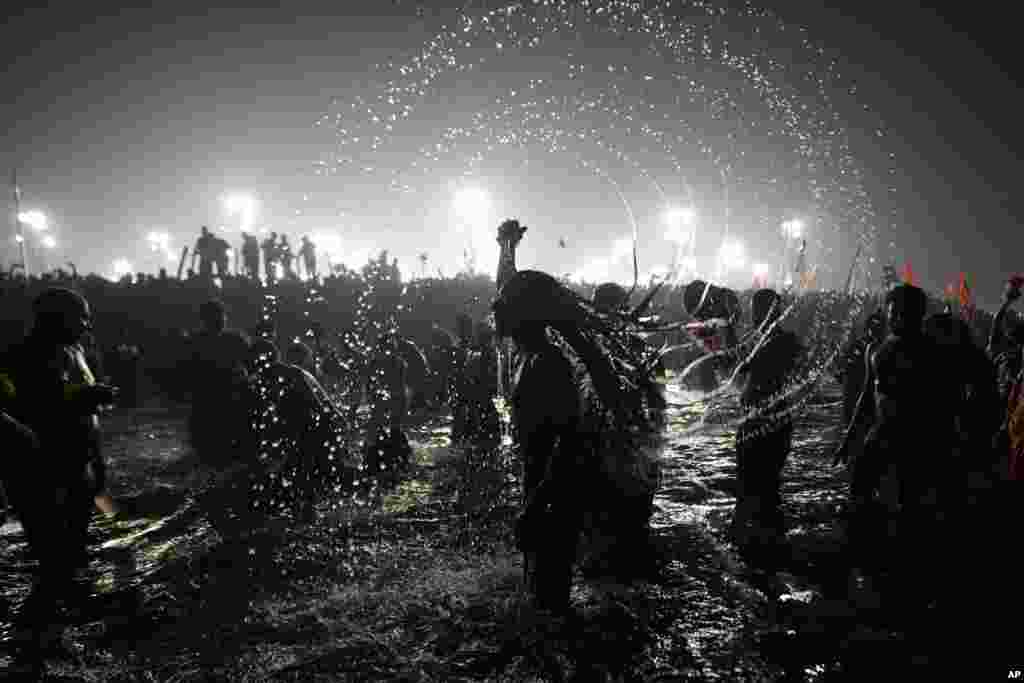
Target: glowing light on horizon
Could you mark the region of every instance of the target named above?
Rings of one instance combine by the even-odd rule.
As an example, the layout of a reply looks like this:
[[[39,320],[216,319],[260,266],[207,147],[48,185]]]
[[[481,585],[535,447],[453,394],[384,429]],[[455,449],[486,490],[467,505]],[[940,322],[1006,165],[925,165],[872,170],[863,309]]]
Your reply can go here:
[[[46,235],[41,239],[42,244],[45,248],[52,249],[56,247],[57,245],[56,239],[51,235]]]
[[[753,265],[753,273],[755,277],[760,278],[766,278],[769,274],[771,270],[770,266],[767,264],[761,263],[757,263]]]
[[[804,232],[804,222],[798,219],[785,221],[782,225],[782,229],[785,236],[789,239],[802,239]]]
[[[495,274],[498,262],[498,248],[495,242],[494,228],[491,224],[491,202],[487,193],[481,188],[471,186],[461,188],[454,196],[453,207],[468,238],[468,247],[476,272]]]
[[[230,215],[238,214],[240,218],[240,232],[250,232],[253,226],[258,207],[258,202],[252,195],[238,193],[229,195],[223,200],[225,211]]]
[[[40,232],[45,231],[49,228],[47,216],[42,211],[36,210],[31,210],[20,212],[17,217],[19,221],[28,225],[34,230]]]
[[[169,263],[175,263],[177,258],[171,245],[171,238],[170,233],[155,231],[148,233],[146,239],[152,252],[158,252],[163,254],[165,260]]]
[[[113,279],[119,280],[128,275],[132,274],[134,271],[132,264],[126,259],[116,259],[113,263]]]

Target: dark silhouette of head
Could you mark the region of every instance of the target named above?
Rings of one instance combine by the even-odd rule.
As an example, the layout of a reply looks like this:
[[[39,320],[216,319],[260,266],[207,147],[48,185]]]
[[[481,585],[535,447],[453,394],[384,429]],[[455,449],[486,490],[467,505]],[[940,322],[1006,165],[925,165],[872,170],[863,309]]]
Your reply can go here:
[[[763,326],[770,325],[777,319],[782,312],[782,298],[775,290],[769,289],[759,289],[753,296],[751,310],[752,308],[752,321],[755,328],[759,328]]]
[[[891,289],[886,296],[886,310],[889,327],[893,334],[900,337],[919,335],[923,332],[923,323],[927,310],[927,297],[923,290],[913,285],[901,284]]]
[[[269,236],[271,240],[276,240],[278,236],[276,232],[271,232],[270,231]]]
[[[34,335],[59,344],[79,344],[92,328],[91,310],[86,299],[78,293],[66,288],[50,287],[33,300],[34,323],[33,328]]]
[[[628,297],[628,293],[626,289],[617,283],[611,282],[600,284],[595,290],[593,297],[593,304],[597,310],[606,313],[620,310],[626,305]]]
[[[215,333],[222,332],[226,327],[227,317],[225,307],[221,301],[213,299],[206,302],[200,306],[199,315],[202,326],[207,331]]]
[[[201,235],[204,236],[208,236],[211,234],[210,233],[207,226],[202,226],[201,229]]]
[[[946,312],[930,316],[924,323],[924,330],[926,335],[943,346],[954,347],[965,346],[973,344],[973,340],[970,328],[966,322],[958,316]]]
[[[312,371],[314,367],[314,356],[312,350],[303,342],[296,340],[291,343],[288,347],[285,354],[285,362],[291,365],[295,365],[308,371]]]
[[[623,390],[628,384],[634,387],[654,385],[652,379],[644,375],[636,358],[624,358],[622,363],[615,363],[612,354],[624,351],[610,351],[618,345],[598,341],[602,338],[609,342],[614,332],[590,304],[546,273],[527,270],[518,272],[505,283],[492,306],[497,337],[511,339],[526,352],[537,352],[551,347],[546,330],[553,330],[567,343],[586,368],[602,404],[612,412],[623,425],[640,400],[638,393]]]
[[[287,235],[281,235],[280,238],[281,244],[288,244],[288,240]]]

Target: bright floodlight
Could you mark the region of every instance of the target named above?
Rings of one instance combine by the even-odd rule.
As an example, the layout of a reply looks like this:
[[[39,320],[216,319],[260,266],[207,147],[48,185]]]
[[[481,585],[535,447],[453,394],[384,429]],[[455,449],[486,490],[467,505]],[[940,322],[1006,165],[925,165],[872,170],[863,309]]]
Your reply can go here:
[[[745,251],[743,244],[735,240],[726,240],[722,245],[719,251],[719,259],[721,264],[725,269],[732,270],[738,270],[743,268],[746,262]]]
[[[667,210],[664,215],[664,220],[668,227],[664,237],[669,241],[678,244],[683,244],[689,241],[690,237],[690,229],[696,219],[696,213],[694,209],[690,207],[674,207]]]
[[[224,208],[228,214],[238,214],[240,218],[240,227],[241,231],[246,232],[250,231],[255,219],[257,208],[257,200],[250,195],[244,194],[232,194],[224,198]]]
[[[147,237],[147,240],[150,246],[153,251],[165,251],[169,248],[170,238],[169,234],[161,232],[150,232]]]
[[[14,236],[17,243],[19,243],[19,244],[24,242],[24,237],[20,234]]]
[[[116,259],[113,264],[113,271],[116,279],[120,279],[133,272],[133,266],[127,259]]]
[[[454,199],[454,209],[461,219],[472,226],[477,226],[482,223],[486,223],[490,208],[490,202],[486,192],[479,188],[467,187],[458,191]]]
[[[771,269],[768,264],[761,263],[757,263],[753,265],[753,273],[755,277],[760,278],[766,278],[769,274]]]
[[[46,235],[41,239],[42,244],[45,248],[52,249],[56,247],[57,245],[56,239],[51,235]]]
[[[345,263],[344,243],[340,235],[336,232],[324,230],[313,233],[310,238],[317,252],[325,254],[329,258],[332,263]]]
[[[804,225],[802,221],[798,219],[792,219],[794,220],[785,221],[782,225],[784,233],[788,238],[794,240],[802,238],[804,229]]]
[[[40,231],[44,231],[48,229],[48,221],[46,215],[40,211],[36,210],[29,210],[18,214],[18,220],[30,226],[33,230]]]

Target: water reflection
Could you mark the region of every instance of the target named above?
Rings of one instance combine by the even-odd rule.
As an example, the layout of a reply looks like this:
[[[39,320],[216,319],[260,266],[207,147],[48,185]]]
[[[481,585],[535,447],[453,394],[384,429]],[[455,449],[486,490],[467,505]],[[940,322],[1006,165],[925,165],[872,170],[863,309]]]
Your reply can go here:
[[[827,599],[821,585],[823,558],[835,557],[836,509],[844,483],[829,461],[826,426],[839,420],[834,386],[823,389],[798,420],[793,452],[783,474],[783,499],[789,523],[790,554],[783,568],[767,569],[745,561],[725,539],[735,492],[733,446],[736,409],[723,400],[715,424],[702,423],[710,396],[668,386],[669,414],[663,450],[662,480],[652,524],[667,561],[660,582],[637,588],[657,616],[655,641],[647,646],[650,656],[664,672],[676,668],[703,680],[772,677],[783,668],[796,680],[812,680],[829,666],[830,649],[816,646],[794,655],[821,626],[818,614]],[[184,423],[165,418],[140,422],[137,433],[112,427],[109,446],[120,515],[112,519],[97,515],[91,528],[97,553],[85,579],[92,582],[94,607],[76,618],[84,634],[98,618],[112,635],[119,627],[141,629],[140,622],[131,620],[142,604],[153,623],[172,623],[190,609],[210,610],[210,622],[241,629],[251,620],[259,592],[286,588],[302,600],[305,575],[329,567],[336,586],[343,586],[360,572],[360,554],[383,558],[401,548],[421,547],[430,553],[430,534],[453,523],[445,511],[409,519],[402,534],[366,526],[365,507],[348,500],[326,509],[316,527],[297,528],[260,522],[227,513],[215,494],[191,495],[216,484],[218,477],[198,465],[184,446]],[[0,589],[8,604],[15,604],[27,594],[29,565],[19,525],[10,523],[1,528]],[[446,423],[432,419],[410,433],[418,463],[432,467],[451,454]],[[399,488],[392,498],[367,505],[390,506],[394,517],[401,518],[410,506],[422,506],[432,492],[422,480]],[[590,595],[603,606],[625,600],[622,588],[579,585],[581,600]],[[202,634],[174,633],[174,639],[184,645]]]

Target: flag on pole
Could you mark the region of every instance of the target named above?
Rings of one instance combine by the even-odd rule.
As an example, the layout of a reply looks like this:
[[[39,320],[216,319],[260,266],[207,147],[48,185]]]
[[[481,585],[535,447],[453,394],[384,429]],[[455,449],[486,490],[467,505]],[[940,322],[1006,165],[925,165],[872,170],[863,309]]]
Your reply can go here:
[[[959,301],[961,313],[965,319],[969,320],[973,318],[974,310],[971,300],[972,295],[968,278],[966,274],[962,272],[960,276]]]
[[[911,263],[909,261],[905,263],[903,274],[903,283],[908,285],[915,286],[915,280],[913,272],[911,267]]]
[[[944,291],[944,301],[948,309],[952,310],[954,302],[957,300],[957,290],[954,284],[947,285]]]
[[[800,286],[803,291],[809,291],[814,285],[816,281],[816,272],[817,268],[813,267],[808,271],[800,275]]]

